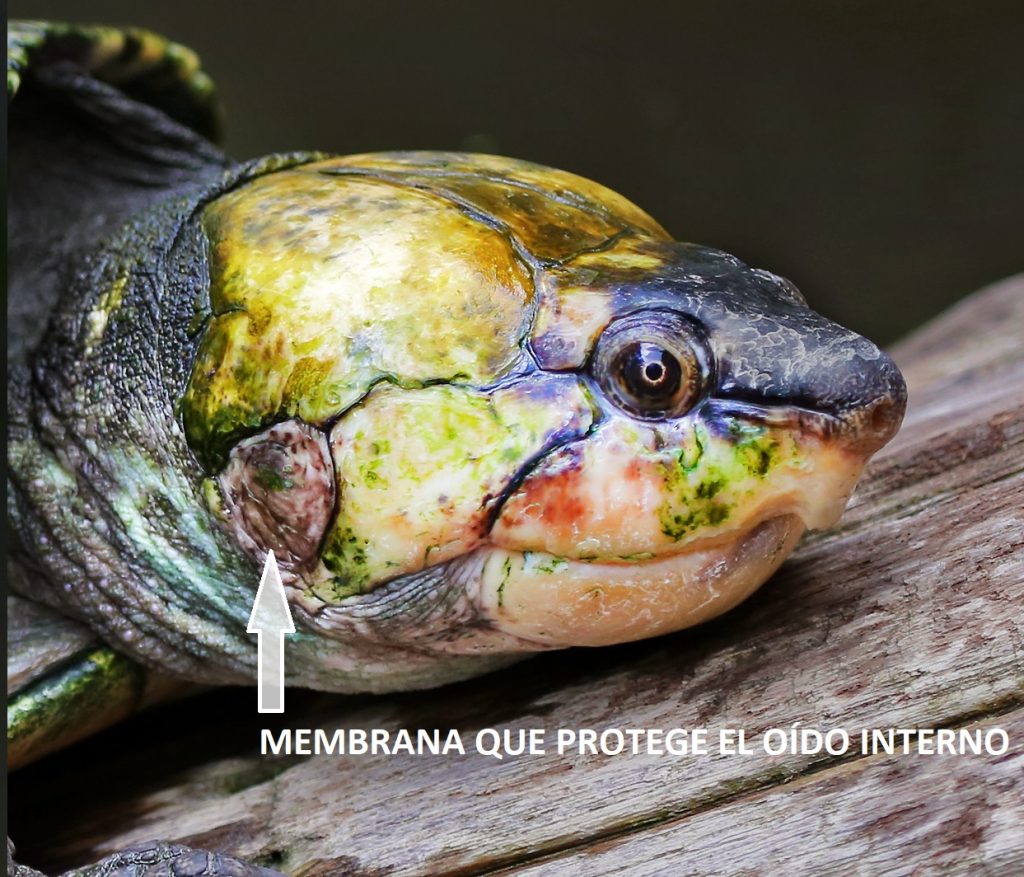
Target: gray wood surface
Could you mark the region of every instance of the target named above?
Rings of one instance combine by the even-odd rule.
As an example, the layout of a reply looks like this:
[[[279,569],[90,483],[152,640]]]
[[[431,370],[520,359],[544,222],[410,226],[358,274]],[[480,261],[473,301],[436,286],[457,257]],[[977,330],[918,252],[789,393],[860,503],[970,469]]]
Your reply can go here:
[[[925,874],[1019,875],[1024,824],[1024,752],[1019,748],[1001,758],[971,758],[946,754],[934,757],[868,756],[725,802],[641,832],[613,838],[505,872],[520,877],[577,877],[591,874],[657,877],[667,874],[683,877],[717,874],[772,875],[880,875],[902,877]],[[1024,739],[1024,709],[999,718],[998,724],[1017,740]]]
[[[745,728],[752,737],[772,727],[1003,727],[1010,734],[1010,751],[998,756],[845,755],[657,756],[534,756],[497,761],[483,756],[260,757],[252,692],[231,692],[175,705],[14,777],[10,799],[21,819],[10,832],[31,864],[76,865],[150,837],[215,848],[301,875],[630,874],[1024,874],[1024,277],[981,292],[894,349],[911,387],[905,429],[875,461],[838,528],[811,536],[760,593],[715,623],[648,643],[543,656],[498,674],[435,692],[375,699],[289,694],[289,727],[457,728],[470,738],[479,728]],[[60,799],[59,819],[45,808]]]

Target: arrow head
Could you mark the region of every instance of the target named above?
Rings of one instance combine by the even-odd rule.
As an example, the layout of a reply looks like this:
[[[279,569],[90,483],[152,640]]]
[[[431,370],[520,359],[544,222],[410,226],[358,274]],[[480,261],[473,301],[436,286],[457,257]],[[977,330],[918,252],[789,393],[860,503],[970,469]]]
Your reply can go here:
[[[295,633],[295,628],[274,553],[270,550],[267,555],[259,587],[253,605],[246,633],[272,632],[281,633]]]

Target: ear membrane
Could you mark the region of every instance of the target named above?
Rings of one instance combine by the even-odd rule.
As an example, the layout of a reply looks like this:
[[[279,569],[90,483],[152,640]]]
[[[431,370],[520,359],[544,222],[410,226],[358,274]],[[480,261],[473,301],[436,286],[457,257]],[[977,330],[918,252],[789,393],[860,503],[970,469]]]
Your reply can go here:
[[[263,432],[240,442],[231,450],[228,462],[218,479],[223,493],[230,522],[244,548],[259,559],[272,549],[282,566],[297,570],[309,567],[316,561],[320,544],[334,514],[335,498],[335,480],[327,439],[321,431],[298,420],[290,420],[272,426]]]

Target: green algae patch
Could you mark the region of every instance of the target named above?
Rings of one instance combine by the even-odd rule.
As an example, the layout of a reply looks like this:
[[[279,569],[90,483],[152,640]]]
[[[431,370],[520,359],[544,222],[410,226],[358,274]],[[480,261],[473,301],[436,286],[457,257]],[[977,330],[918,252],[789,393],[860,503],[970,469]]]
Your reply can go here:
[[[688,440],[677,449],[671,459],[661,461],[660,467],[665,486],[666,501],[658,512],[662,533],[677,541],[721,528],[735,517],[744,518],[746,509],[753,506],[764,494],[764,483],[781,463],[791,464],[798,461],[799,453],[792,439],[781,438],[768,428],[733,421],[724,436],[712,433],[707,427],[697,423]]]
[[[348,597],[366,592],[371,589],[373,570],[368,561],[369,539],[358,537],[351,526],[343,526],[334,528],[325,546],[322,556],[323,562],[333,576],[329,581],[314,588],[314,594],[328,602],[337,602]]]
[[[267,491],[276,492],[292,489],[295,483],[289,478],[276,469],[269,467],[256,467],[253,476],[256,483]]]

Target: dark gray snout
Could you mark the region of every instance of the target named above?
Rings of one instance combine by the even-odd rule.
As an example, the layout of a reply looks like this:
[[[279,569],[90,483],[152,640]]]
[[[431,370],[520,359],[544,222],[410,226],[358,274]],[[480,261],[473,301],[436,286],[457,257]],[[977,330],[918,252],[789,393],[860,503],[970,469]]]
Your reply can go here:
[[[718,397],[768,407],[791,407],[832,416],[842,424],[843,438],[869,455],[887,443],[900,427],[906,407],[906,386],[902,375],[892,359],[867,339],[803,307],[786,305],[773,314],[760,314],[756,320],[745,322],[726,313],[711,326],[711,337],[719,366]]]

